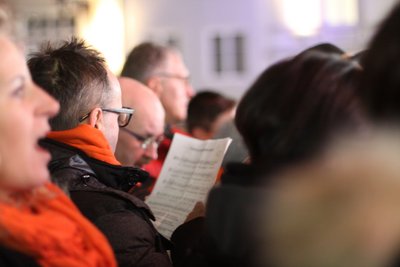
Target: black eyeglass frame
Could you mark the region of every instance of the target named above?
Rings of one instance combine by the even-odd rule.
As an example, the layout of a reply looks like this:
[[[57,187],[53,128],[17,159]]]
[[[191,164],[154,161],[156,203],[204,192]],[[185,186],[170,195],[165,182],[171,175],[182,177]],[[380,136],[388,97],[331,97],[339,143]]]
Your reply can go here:
[[[131,119],[134,112],[134,109],[127,107],[124,107],[120,108],[101,108],[102,111],[114,113],[119,115],[124,114],[128,115],[128,119],[122,124],[119,123],[119,119],[118,122],[118,124],[120,128],[126,127],[129,123]],[[90,115],[91,111],[79,118],[79,122],[81,122],[88,118]]]
[[[122,129],[121,129],[136,139],[140,142],[141,142],[141,148],[145,150],[147,149],[147,147],[153,144],[156,144],[157,148],[163,140],[164,139],[164,135],[157,136],[145,137],[130,130],[125,128],[124,128]]]

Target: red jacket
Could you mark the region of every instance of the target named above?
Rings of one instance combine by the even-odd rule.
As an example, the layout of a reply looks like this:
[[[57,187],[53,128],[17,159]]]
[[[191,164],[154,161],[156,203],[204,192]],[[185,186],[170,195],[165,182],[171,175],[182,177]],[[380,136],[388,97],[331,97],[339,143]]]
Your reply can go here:
[[[172,142],[173,137],[175,133],[179,133],[188,136],[190,136],[190,134],[182,130],[175,127],[167,127],[167,128],[164,134],[165,134],[165,138],[164,139],[161,143],[158,148],[158,157],[157,159],[152,161],[148,164],[143,166],[143,169],[147,171],[154,180],[154,183],[158,177],[160,173],[165,160]],[[152,189],[153,188],[154,184],[153,184],[150,189],[150,193]]]

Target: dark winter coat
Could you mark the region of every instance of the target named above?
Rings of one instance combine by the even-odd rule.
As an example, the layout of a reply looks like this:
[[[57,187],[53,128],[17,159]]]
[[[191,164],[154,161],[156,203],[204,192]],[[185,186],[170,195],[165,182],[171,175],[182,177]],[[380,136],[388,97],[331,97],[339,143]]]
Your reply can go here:
[[[179,267],[217,267],[221,266],[238,267],[252,267],[256,266],[255,260],[256,254],[260,244],[258,239],[259,233],[256,229],[259,227],[258,222],[263,203],[262,198],[265,194],[261,186],[264,182],[262,178],[256,175],[257,172],[250,166],[243,164],[229,164],[227,170],[221,178],[221,183],[210,191],[207,202],[206,214],[205,218],[200,218],[178,227],[171,237],[171,241],[175,244],[172,254],[174,266]],[[189,229],[195,234],[188,235]]]
[[[172,266],[166,251],[171,248],[170,242],[158,233],[150,220],[156,220],[150,209],[145,203],[128,192],[147,173],[136,168],[112,165],[89,157],[80,150],[59,142],[47,138],[40,144],[52,153],[52,160],[49,165],[50,172],[54,181],[68,191],[73,201],[85,216],[95,224],[107,237],[116,255],[117,260],[120,267],[136,266],[140,267],[155,266],[159,267]]]
[[[39,267],[39,266],[34,259],[26,255],[9,248],[3,247],[5,246],[0,245],[0,267]]]

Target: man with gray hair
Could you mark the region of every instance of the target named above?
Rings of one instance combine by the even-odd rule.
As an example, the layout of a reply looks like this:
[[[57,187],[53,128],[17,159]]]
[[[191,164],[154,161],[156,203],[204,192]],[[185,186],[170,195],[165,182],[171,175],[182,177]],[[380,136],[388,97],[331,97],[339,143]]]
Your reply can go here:
[[[60,102],[60,113],[49,122],[53,130],[41,144],[51,152],[52,160],[49,165],[53,179],[69,191],[71,198],[85,216],[95,224],[107,237],[116,255],[120,267],[145,266],[170,267],[171,263],[166,252],[170,245],[168,241],[157,232],[151,221],[154,217],[149,207],[142,201],[129,193],[132,187],[146,174],[142,171],[131,167],[123,167],[115,157],[114,153],[118,138],[119,129],[127,126],[133,113],[132,109],[122,107],[120,86],[118,80],[108,69],[102,56],[83,42],[74,38],[59,47],[49,46],[29,59],[28,64],[34,81]]]
[[[186,120],[187,114],[187,109],[189,101],[194,94],[193,88],[189,82],[189,72],[183,61],[179,52],[175,49],[148,42],[145,42],[133,48],[128,56],[122,71],[121,76],[133,78],[144,84],[152,90],[159,98],[165,110],[166,115],[165,118],[166,127],[165,132],[165,138],[158,150],[158,159],[143,167],[149,172],[152,177],[157,178],[160,172],[171,142],[173,135],[177,132],[187,134],[177,126]]]
[[[167,125],[173,125],[182,122],[186,119],[187,107],[190,99],[194,94],[193,88],[189,82],[189,72],[179,52],[175,49],[158,45],[153,43],[142,43],[134,48],[128,56],[120,76],[132,78],[141,82],[147,86],[156,93],[164,107],[166,114],[166,121]]]

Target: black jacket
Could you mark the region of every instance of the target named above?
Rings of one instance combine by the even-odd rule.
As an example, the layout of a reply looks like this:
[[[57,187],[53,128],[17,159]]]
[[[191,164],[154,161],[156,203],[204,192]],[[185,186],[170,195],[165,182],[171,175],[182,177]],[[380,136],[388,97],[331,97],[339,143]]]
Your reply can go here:
[[[6,247],[0,245],[0,267],[39,267],[39,266],[34,259],[26,255]]]
[[[91,158],[78,149],[50,139],[42,140],[41,145],[49,150],[52,155],[52,160],[49,164],[50,172],[54,181],[63,188],[67,189],[73,201],[85,216],[95,224],[107,237],[116,255],[117,261],[120,267],[137,266],[172,266],[166,251],[171,248],[170,242],[158,233],[150,220],[156,220],[150,209],[145,203],[128,192],[141,178],[148,173],[136,168],[117,166]]]
[[[257,229],[259,227],[260,215],[264,204],[263,199],[265,192],[261,186],[264,182],[263,176],[257,176],[258,172],[248,165],[242,164],[229,164],[225,173],[221,178],[221,184],[213,188],[210,192],[207,201],[206,214],[205,218],[199,218],[181,226],[176,229],[171,238],[175,245],[171,255],[175,266],[178,267],[217,267],[221,266],[238,267],[252,267],[257,266],[255,259],[260,247],[259,232]],[[195,234],[187,235],[189,227]]]

